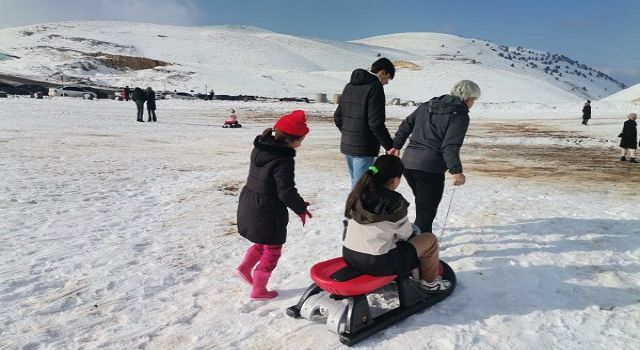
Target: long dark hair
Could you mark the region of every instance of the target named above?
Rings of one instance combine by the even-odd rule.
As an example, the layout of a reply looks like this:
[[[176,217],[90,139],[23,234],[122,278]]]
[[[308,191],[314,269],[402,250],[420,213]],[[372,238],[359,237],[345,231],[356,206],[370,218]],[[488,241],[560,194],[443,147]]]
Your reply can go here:
[[[289,145],[294,142],[304,137],[305,136],[298,136],[290,135],[286,133],[282,132],[277,129],[273,128],[266,128],[262,134],[262,138],[273,137],[276,144],[285,145]],[[275,136],[274,134],[275,131]]]
[[[376,159],[373,166],[377,169],[377,173],[372,169],[367,170],[352,190],[347,200],[345,210],[345,217],[351,218],[351,212],[355,209],[355,205],[358,200],[362,201],[362,205],[370,210],[375,207],[379,199],[379,190],[385,186],[391,179],[402,176],[405,167],[399,157],[388,155],[382,155]]]

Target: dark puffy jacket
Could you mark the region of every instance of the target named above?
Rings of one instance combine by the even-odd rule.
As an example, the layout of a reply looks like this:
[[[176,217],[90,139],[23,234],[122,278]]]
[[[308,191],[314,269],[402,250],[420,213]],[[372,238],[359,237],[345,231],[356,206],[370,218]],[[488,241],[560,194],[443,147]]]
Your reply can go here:
[[[145,95],[147,103],[147,108],[151,110],[156,110],[156,98],[155,91],[151,90],[145,90]]]
[[[638,142],[637,135],[637,125],[636,121],[632,120],[627,120],[624,124],[622,132],[622,136],[620,144],[620,147],[630,149],[637,149]]]
[[[138,87],[136,87],[131,95],[131,99],[134,101],[140,101],[144,102],[146,99],[146,95],[142,89]]]
[[[469,124],[468,108],[461,98],[450,95],[445,95],[431,99],[428,103],[421,105],[402,122],[395,136],[393,147],[400,150],[410,135],[409,143],[402,157],[405,168],[424,171],[431,173],[444,173],[448,169],[451,174],[462,173],[463,169],[459,155]]]
[[[407,215],[409,203],[398,192],[382,189],[379,192],[379,200],[373,205],[367,205],[359,199],[349,214],[351,218],[347,227],[345,238],[343,244],[343,257],[349,266],[363,273],[374,275],[404,274],[418,265],[415,248],[406,241],[413,232],[411,223]]]
[[[343,154],[358,156],[378,156],[381,144],[388,151],[392,146],[392,140],[385,124],[385,96],[382,84],[377,76],[363,69],[357,69],[352,73],[350,82],[345,86],[338,106],[334,114],[334,120],[335,124],[341,132],[341,140],[340,149]]]
[[[582,110],[583,115],[583,119],[590,119],[591,117],[591,106],[585,104]]]
[[[255,243],[271,245],[277,245],[284,244],[286,240],[286,229],[289,218],[287,207],[291,208],[295,213],[299,215],[306,211],[307,206],[295,187],[294,176],[295,163],[294,158],[296,153],[294,149],[275,143],[274,138],[258,136],[254,142],[254,148],[252,152],[249,174],[245,185],[240,194],[237,216],[238,231],[242,236]]]

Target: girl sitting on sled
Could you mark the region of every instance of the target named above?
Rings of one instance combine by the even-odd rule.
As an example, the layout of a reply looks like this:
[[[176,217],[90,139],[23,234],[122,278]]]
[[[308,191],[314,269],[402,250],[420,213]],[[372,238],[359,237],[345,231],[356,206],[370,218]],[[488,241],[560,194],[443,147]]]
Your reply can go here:
[[[441,278],[438,273],[439,267],[439,249],[436,236],[430,231],[413,236],[414,231],[407,214],[409,204],[400,193],[395,192],[400,183],[404,167],[400,158],[390,155],[384,155],[379,157],[359,181],[350,194],[346,204],[345,215],[349,220],[343,247],[343,257],[348,265],[363,273],[375,276],[381,276],[398,274],[405,275],[415,268],[420,268],[420,287],[431,293],[443,293],[451,286],[450,282]]]

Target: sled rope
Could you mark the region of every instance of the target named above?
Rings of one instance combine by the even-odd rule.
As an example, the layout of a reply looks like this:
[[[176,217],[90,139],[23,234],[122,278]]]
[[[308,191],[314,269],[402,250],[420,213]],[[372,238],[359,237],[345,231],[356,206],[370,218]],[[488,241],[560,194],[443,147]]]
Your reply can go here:
[[[441,245],[442,243],[442,239],[446,228],[447,222],[452,204],[455,191],[456,187],[454,186],[451,193],[450,200],[446,214],[442,230],[440,235],[439,242]]]

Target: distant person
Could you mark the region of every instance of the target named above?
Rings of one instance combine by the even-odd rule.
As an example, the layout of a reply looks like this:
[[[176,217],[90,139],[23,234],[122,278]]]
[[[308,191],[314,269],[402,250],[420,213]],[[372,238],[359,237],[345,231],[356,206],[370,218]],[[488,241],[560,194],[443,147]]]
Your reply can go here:
[[[622,149],[622,154],[621,161],[625,161],[627,153],[628,153],[630,157],[629,162],[634,163],[638,163],[635,158],[638,145],[637,130],[637,125],[636,120],[638,115],[634,113],[631,113],[627,116],[628,120],[624,122],[622,133],[618,136],[621,137],[620,146]]]
[[[338,106],[334,114],[334,121],[341,134],[340,152],[345,155],[349,171],[352,189],[373,162],[379,154],[381,145],[387,151],[391,149],[393,141],[385,125],[386,116],[385,111],[386,100],[383,86],[395,77],[395,68],[392,62],[386,58],[380,58],[373,63],[370,71],[363,69],[357,69],[353,71],[349,82],[344,89]]]
[[[148,118],[148,122],[157,122],[156,114],[155,109],[156,111],[156,98],[155,91],[150,87],[149,86],[146,90],[146,98],[147,106]]]
[[[207,98],[207,99],[211,101],[212,100],[213,100],[215,95],[213,90],[211,90],[208,95]]]
[[[591,117],[591,104],[590,106],[591,101],[590,100],[586,100],[588,101],[584,104],[582,111],[583,115],[582,116],[582,124],[584,125],[588,125],[588,122]]]
[[[289,114],[281,117],[272,128],[268,128],[254,139],[254,148],[251,154],[249,173],[246,183],[240,194],[237,212],[237,224],[240,235],[253,243],[247,250],[243,260],[235,271],[243,280],[252,285],[251,299],[272,299],[278,295],[277,291],[267,290],[267,284],[281,256],[282,245],[286,242],[289,217],[288,207],[299,216],[303,226],[312,215],[307,209],[309,205],[299,194],[294,180],[296,150],[302,143],[309,130],[304,111],[296,110]]]
[[[388,153],[398,155],[408,137],[409,143],[402,158],[405,168],[404,175],[415,197],[416,213],[415,225],[419,227],[421,232],[433,232],[432,226],[444,191],[445,183],[445,173],[447,169],[451,175],[454,186],[460,186],[465,184],[466,180],[460,158],[460,152],[469,124],[469,110],[481,94],[480,86],[469,80],[462,80],[454,85],[449,95],[432,98],[429,102],[421,105],[402,122],[395,136],[394,148]]]
[[[223,128],[239,128],[243,126],[238,122],[238,118],[236,114],[234,109],[231,109],[231,113],[230,115],[225,121],[223,125]]]
[[[144,110],[144,104],[146,99],[146,95],[142,89],[138,87],[136,87],[133,91],[131,98],[135,103],[137,108],[137,121],[140,122],[144,122],[143,118]]]
[[[126,86],[123,90],[123,96],[125,100],[125,101],[129,101],[130,97],[131,91],[129,87],[130,86]]]

